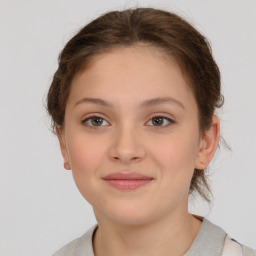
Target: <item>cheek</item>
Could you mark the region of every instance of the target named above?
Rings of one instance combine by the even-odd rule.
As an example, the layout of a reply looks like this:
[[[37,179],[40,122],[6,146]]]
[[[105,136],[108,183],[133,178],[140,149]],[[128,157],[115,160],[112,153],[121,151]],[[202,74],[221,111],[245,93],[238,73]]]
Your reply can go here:
[[[98,140],[94,140],[91,138],[79,136],[73,137],[69,139],[70,143],[68,145],[72,166],[72,173],[76,184],[78,188],[83,195],[87,195],[90,194],[90,188],[96,185],[94,183],[98,178],[99,174],[96,170],[100,170],[100,164],[102,163],[105,152],[102,145],[102,141]]]
[[[161,180],[165,183],[165,187],[170,186],[170,182],[175,188],[189,187],[192,176],[194,171],[195,163],[197,152],[197,142],[196,138],[188,134],[187,136],[183,134],[181,135],[174,136],[169,140],[165,140],[167,141],[163,144],[160,143],[154,147],[154,152],[151,154],[155,156],[155,160],[160,168],[159,175],[162,175]]]
[[[178,136],[173,136],[168,140],[167,138],[164,143],[160,142],[157,144],[155,143],[154,147],[154,151],[153,156],[154,154],[158,160],[159,158],[159,163],[162,163],[165,167],[172,166],[177,168],[175,168],[176,170],[179,166],[181,168],[185,166],[190,166],[194,167],[194,165],[197,153],[197,141],[191,136],[184,136],[184,134],[180,135],[182,136],[176,135]]]

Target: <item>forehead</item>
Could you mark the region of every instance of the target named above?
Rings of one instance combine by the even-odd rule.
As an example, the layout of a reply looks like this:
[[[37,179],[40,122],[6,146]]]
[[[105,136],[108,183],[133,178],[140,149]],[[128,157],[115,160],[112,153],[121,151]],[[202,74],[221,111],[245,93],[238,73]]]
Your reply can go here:
[[[182,94],[191,94],[189,87],[185,80],[182,72],[176,60],[170,56],[168,56],[162,50],[155,47],[143,46],[130,47],[113,49],[109,51],[94,56],[80,72],[76,74],[72,82],[72,88],[71,92],[72,96],[79,97],[83,94],[96,94],[92,96],[103,96],[110,95],[113,101],[117,97],[124,99],[127,97],[140,98],[149,98],[166,96],[168,95],[172,97],[182,97]]]
[[[130,64],[140,60],[145,61],[146,59],[157,62],[161,62],[166,65],[170,64],[172,65],[176,64],[178,68],[178,63],[174,57],[169,52],[169,54],[162,48],[154,46],[149,44],[143,43],[139,43],[131,46],[116,46],[112,47],[94,55],[87,60],[78,73],[88,70],[102,63],[104,66],[103,62],[110,62],[113,64],[119,60],[119,65],[122,60],[128,64]]]
[[[160,68],[164,71],[168,70],[170,73],[175,70],[176,74],[180,75],[180,78],[185,79],[184,74],[177,61],[174,57],[167,53],[161,48],[150,45],[142,44],[126,47],[125,46],[115,47],[106,50],[91,57],[86,61],[75,75],[72,81],[72,85],[76,83],[78,78],[82,76],[91,74],[92,75],[97,73],[97,77],[103,76],[109,73],[113,73],[117,70],[121,71],[122,67],[123,69],[127,68],[127,71],[133,71],[133,74],[138,75],[139,72],[142,72],[141,76],[146,72],[151,73],[148,71],[154,71],[153,73],[154,75],[157,71],[160,76]],[[118,74],[112,78],[114,79],[118,77]]]

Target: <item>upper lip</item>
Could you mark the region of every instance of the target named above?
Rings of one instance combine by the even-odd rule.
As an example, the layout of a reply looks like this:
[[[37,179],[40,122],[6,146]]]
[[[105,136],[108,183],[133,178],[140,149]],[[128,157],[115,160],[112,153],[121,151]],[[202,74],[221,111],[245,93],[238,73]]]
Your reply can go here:
[[[154,178],[147,176],[137,173],[133,172],[127,173],[116,172],[118,173],[113,173],[103,177],[104,180],[150,180]]]

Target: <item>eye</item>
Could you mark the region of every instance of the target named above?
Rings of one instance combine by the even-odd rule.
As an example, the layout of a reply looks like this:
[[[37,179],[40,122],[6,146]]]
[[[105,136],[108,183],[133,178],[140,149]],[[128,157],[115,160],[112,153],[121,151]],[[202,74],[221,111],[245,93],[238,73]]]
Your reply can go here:
[[[99,129],[97,128],[102,126],[100,125],[104,122],[102,121],[106,121],[106,120],[99,116],[94,115],[92,116],[91,116],[83,120],[82,121],[81,123],[94,129]],[[93,125],[88,125],[88,123],[90,123]]]
[[[165,128],[169,126],[175,122],[171,119],[167,117],[159,115],[158,115],[151,118],[150,121],[152,120],[153,126],[154,129],[158,129]],[[82,124],[91,127],[89,128],[97,129],[103,126],[102,123],[107,122],[104,118],[101,117],[96,115],[93,115],[81,121]],[[167,124],[163,125],[164,123],[168,123]]]
[[[158,129],[165,128],[173,124],[174,122],[173,120],[167,117],[158,115],[159,116],[156,116],[152,117],[150,121],[152,120],[152,123],[156,125],[157,126],[152,127],[155,129]],[[162,125],[165,123],[167,123],[166,125]]]

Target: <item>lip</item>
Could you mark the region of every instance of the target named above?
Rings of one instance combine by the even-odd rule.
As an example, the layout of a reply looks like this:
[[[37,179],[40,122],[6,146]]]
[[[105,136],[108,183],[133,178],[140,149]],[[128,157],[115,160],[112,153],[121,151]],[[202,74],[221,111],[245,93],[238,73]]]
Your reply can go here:
[[[116,172],[118,173],[113,173],[108,175],[102,178],[105,180],[121,180],[119,179],[124,180],[150,180],[154,178],[147,176],[137,173],[133,172],[127,173]]]
[[[146,176],[138,173],[133,172],[129,173],[125,173],[117,172],[118,173],[113,173],[108,175],[102,178],[104,179],[109,185],[120,190],[134,190],[146,185],[146,184],[150,183],[153,179],[153,177]]]

